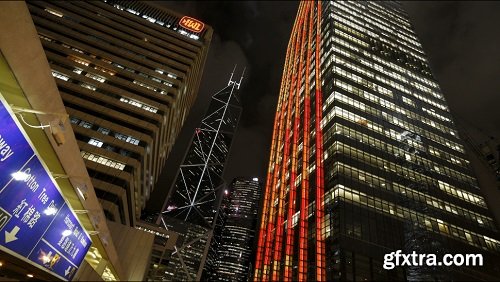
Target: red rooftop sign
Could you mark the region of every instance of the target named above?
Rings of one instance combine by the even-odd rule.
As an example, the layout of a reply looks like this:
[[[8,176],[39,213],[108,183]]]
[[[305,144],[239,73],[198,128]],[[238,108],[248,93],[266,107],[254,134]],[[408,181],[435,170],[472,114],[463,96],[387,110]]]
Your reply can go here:
[[[203,23],[200,21],[193,18],[187,16],[183,16],[179,22],[179,24],[180,26],[189,30],[193,32],[197,33],[201,32],[204,28],[204,23]]]

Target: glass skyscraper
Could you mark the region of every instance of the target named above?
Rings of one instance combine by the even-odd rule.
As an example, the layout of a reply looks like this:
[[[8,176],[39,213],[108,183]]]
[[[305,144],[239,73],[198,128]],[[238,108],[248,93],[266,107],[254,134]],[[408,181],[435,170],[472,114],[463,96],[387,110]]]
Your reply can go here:
[[[202,280],[219,281],[248,281],[250,275],[249,271],[253,265],[253,249],[256,236],[255,231],[257,224],[258,209],[261,195],[261,184],[258,178],[239,177],[234,179],[224,194],[224,198],[221,205],[219,213],[220,218],[217,225],[221,227],[215,229],[214,234],[214,240],[211,247],[212,257],[208,258],[205,268],[205,277],[202,276]],[[210,265],[208,262],[211,259]]]
[[[398,1],[364,2],[305,1],[300,3],[287,50],[274,127],[259,235],[254,275],[255,280],[291,281],[304,280],[409,280],[496,279],[500,270],[500,236],[473,175],[452,116],[406,13]],[[398,250],[407,253],[435,253],[439,260],[443,254],[483,254],[483,267],[421,267],[405,266],[387,270],[383,269],[384,254]]]

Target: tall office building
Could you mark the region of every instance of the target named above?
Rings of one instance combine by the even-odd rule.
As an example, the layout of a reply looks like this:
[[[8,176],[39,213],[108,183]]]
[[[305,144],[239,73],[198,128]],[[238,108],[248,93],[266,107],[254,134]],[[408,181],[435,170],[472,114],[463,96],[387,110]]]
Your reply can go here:
[[[261,186],[258,178],[235,178],[231,184],[225,192],[225,196],[220,213],[224,215],[224,220],[221,220],[221,226],[214,234],[214,238],[218,239],[217,243],[214,247],[214,257],[213,268],[207,269],[207,279],[214,281],[248,281],[251,276],[249,271],[253,263],[255,231],[257,226],[257,222],[258,208],[261,194]]]
[[[216,281],[218,278],[218,264],[220,260],[219,256],[219,252],[221,247],[223,243],[223,232],[228,216],[229,209],[230,203],[230,192],[229,187],[224,189],[224,192],[213,231],[213,234],[206,257],[201,278],[201,281]]]
[[[194,19],[138,1],[78,1],[29,1],[28,6],[66,108],[90,177],[107,219],[133,226],[147,200],[171,150],[174,142],[197,95],[202,73],[212,34],[212,28]]]
[[[242,109],[239,101],[238,92],[243,76],[238,81],[233,79],[234,70],[227,86],[213,95],[209,104],[207,111],[193,135],[189,147],[176,175],[175,180],[166,198],[157,223],[167,230],[178,234],[174,250],[166,257],[162,257],[152,263],[159,265],[165,265],[166,269],[162,272],[153,272],[152,280],[164,279],[178,281],[187,281],[200,280],[217,221],[219,209],[225,184],[222,177],[234,133],[237,128]]]
[[[397,1],[378,2],[304,1],[300,5],[288,46],[274,126],[272,144],[260,226],[254,277],[256,281],[351,280],[409,280],[496,279],[499,272],[500,236],[473,176],[451,114],[439,87],[429,68],[427,60],[406,13]],[[442,254],[483,254],[483,267],[397,267],[389,271],[383,268],[384,254],[400,249],[404,253],[435,253],[440,261]]]
[[[27,5],[24,1],[0,1],[0,144],[2,157],[0,163],[0,280],[26,280],[49,281],[53,280],[90,281],[138,281],[143,277],[154,236],[121,224],[107,222],[102,208],[95,193],[76,139],[68,119],[68,115]],[[135,259],[123,259],[130,256]],[[131,241],[137,244],[126,244]]]

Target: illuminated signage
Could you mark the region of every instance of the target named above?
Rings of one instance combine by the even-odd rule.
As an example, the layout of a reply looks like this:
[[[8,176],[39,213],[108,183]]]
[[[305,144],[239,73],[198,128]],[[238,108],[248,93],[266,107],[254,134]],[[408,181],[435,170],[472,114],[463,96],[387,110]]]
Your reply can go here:
[[[91,240],[66,202],[46,167],[40,159],[11,112],[7,108],[5,101],[0,96],[0,225],[0,250],[25,260],[35,263],[64,280],[71,280],[82,262],[91,244]]]
[[[199,33],[200,32],[204,29],[204,23],[193,18],[186,16],[184,16],[179,22],[179,24],[180,26],[189,30],[193,32]]]

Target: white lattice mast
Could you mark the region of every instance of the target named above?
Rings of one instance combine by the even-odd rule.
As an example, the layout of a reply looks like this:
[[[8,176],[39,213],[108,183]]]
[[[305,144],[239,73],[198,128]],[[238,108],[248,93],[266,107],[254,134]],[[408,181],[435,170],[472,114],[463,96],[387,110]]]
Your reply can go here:
[[[222,177],[232,138],[237,127],[241,111],[240,102],[237,93],[241,85],[245,69],[238,81],[233,79],[236,68],[235,66],[226,87],[213,95],[207,111],[201,122],[199,127],[195,129],[190,146],[178,171],[175,181],[162,209],[161,224],[168,229],[169,222],[182,222],[197,231],[187,237],[182,245],[178,245],[173,255],[177,257],[179,263],[178,267],[183,269],[187,276],[188,280],[193,279],[199,280],[217,216],[222,196],[222,189],[225,185]],[[195,244],[198,249],[201,262],[192,267],[199,269],[189,269],[189,261],[182,256],[183,252],[188,246],[192,252]]]

